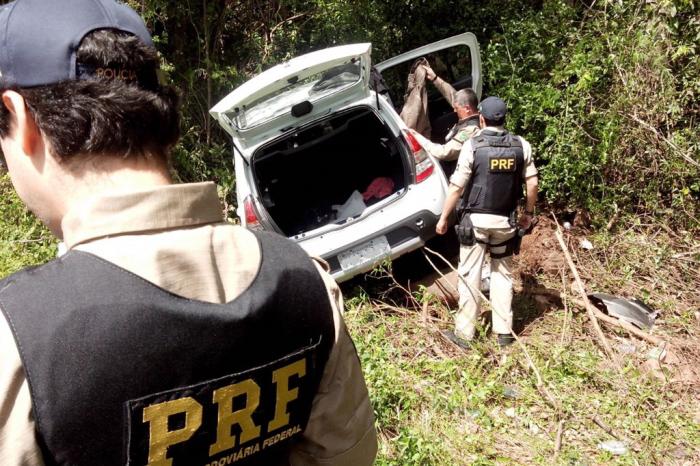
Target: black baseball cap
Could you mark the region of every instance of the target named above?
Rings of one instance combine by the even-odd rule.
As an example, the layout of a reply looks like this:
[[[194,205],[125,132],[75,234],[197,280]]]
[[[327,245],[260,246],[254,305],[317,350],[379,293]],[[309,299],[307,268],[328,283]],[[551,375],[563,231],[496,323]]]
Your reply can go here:
[[[491,96],[483,100],[479,105],[478,109],[481,115],[486,119],[492,121],[501,121],[505,118],[507,111],[507,105],[503,100],[497,97]]]
[[[122,3],[112,0],[16,0],[0,7],[0,87],[30,87],[57,83],[62,81],[79,79],[83,73],[76,62],[76,52],[83,38],[92,31],[103,29],[118,30],[138,36],[146,45],[153,46],[151,37],[142,19],[133,9]]]

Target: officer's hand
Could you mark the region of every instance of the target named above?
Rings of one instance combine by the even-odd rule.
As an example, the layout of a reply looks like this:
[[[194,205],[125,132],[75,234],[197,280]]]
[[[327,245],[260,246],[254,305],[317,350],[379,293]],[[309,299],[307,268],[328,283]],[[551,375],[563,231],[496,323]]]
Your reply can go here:
[[[524,213],[520,216],[518,223],[519,227],[525,230],[529,230],[533,224],[534,217],[531,215]]]
[[[419,138],[424,138],[424,136],[413,128],[409,128],[408,130],[412,133],[417,140],[422,144],[421,139]]]
[[[426,78],[431,81],[432,81],[437,78],[436,74],[430,66],[424,65],[419,65],[425,70],[426,74]]]
[[[442,235],[446,233],[447,231],[448,225],[447,220],[440,218],[436,226],[436,230],[437,234]]]

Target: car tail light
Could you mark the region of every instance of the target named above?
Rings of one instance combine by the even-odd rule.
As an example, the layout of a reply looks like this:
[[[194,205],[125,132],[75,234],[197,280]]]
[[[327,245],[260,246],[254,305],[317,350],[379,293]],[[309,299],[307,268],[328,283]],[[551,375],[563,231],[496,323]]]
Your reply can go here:
[[[431,176],[434,171],[434,164],[428,156],[426,152],[410,131],[404,131],[405,137],[413,154],[416,167],[416,182],[419,183]]]
[[[260,223],[258,214],[254,204],[252,195],[248,195],[244,200],[244,209],[246,226],[251,229],[257,230],[261,230],[262,226]]]

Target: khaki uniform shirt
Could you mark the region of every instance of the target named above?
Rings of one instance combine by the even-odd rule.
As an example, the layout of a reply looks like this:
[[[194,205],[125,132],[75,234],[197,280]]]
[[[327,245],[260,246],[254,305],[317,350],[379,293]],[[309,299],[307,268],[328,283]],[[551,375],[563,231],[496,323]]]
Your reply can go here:
[[[467,141],[462,148],[458,160],[457,166],[450,179],[450,183],[464,189],[466,186],[471,176],[474,157],[471,141]],[[492,214],[476,213],[471,213],[472,224],[476,227],[483,228],[510,228],[507,217]],[[534,163],[531,146],[524,138],[517,136],[521,141],[523,146],[524,162],[522,177],[525,179],[536,176],[538,172]],[[482,130],[488,130],[500,133],[506,131],[501,127],[487,127]]]
[[[461,151],[463,144],[479,131],[478,125],[468,125],[455,132],[453,129],[447,136],[447,142],[443,144],[438,144],[431,141],[418,133],[413,133],[423,148],[427,150],[429,154],[439,160],[446,161],[452,161],[457,160]]]
[[[62,227],[67,248],[90,252],[134,273],[157,285],[183,297],[217,303],[229,302],[239,295],[253,282],[260,264],[261,256],[257,240],[248,230],[224,222],[215,184],[210,183],[160,186],[140,191],[93,198],[71,210],[63,220]],[[330,354],[303,438],[291,453],[291,465],[367,465],[372,463],[377,450],[373,413],[357,355],[340,313],[343,308],[341,292],[332,278],[317,264],[327,288],[333,309],[336,335],[335,344]],[[13,336],[4,315],[0,313],[0,466],[40,466],[44,463],[36,440],[30,393]]]
[[[454,107],[454,95],[456,91],[452,85],[446,81],[445,81],[438,76],[436,76],[432,83],[449,103],[450,105]]]
[[[426,149],[430,155],[441,161],[452,161],[457,160],[464,142],[471,138],[479,129],[477,118],[476,125],[468,125],[458,131],[451,130],[448,134],[444,144],[434,143],[420,134],[414,133],[422,147]],[[453,106],[454,96],[456,90],[447,82],[437,76],[432,82],[445,99]]]

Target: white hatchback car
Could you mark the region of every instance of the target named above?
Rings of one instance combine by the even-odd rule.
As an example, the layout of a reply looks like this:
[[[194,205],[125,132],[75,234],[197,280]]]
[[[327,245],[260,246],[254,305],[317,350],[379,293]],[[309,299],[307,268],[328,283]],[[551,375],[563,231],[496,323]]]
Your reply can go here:
[[[252,229],[263,229],[280,233],[299,243],[309,254],[322,257],[329,263],[333,277],[339,282],[371,269],[387,258],[394,258],[420,247],[433,236],[447,190],[447,179],[442,167],[422,149],[399,116],[391,100],[400,101],[411,64],[416,58],[427,57],[435,70],[456,88],[471,87],[481,95],[481,77],[479,47],[474,34],[465,33],[408,52],[376,65],[371,73],[370,43],[333,47],[306,54],[272,67],[241,85],[213,107],[210,112],[233,139],[238,211],[242,224]],[[450,106],[434,89],[430,89],[429,112],[433,127],[432,140],[441,141],[455,117]],[[375,92],[381,75],[388,92]]]

